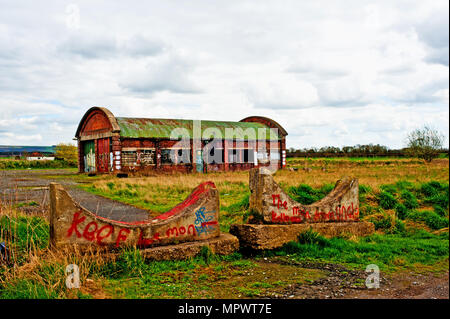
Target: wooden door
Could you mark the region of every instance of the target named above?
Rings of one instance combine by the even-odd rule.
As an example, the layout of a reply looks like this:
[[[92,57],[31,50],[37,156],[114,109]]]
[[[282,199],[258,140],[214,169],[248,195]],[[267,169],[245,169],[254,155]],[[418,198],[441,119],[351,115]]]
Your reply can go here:
[[[101,138],[103,139],[98,139],[98,145],[97,143],[98,151],[98,157],[97,155],[98,160],[97,162],[98,164],[97,169],[99,173],[104,173],[109,172],[109,168],[110,146],[109,138]]]
[[[84,168],[85,172],[95,172],[96,168],[96,167],[95,144],[93,140],[91,141],[87,141],[83,142],[83,146],[84,158],[83,156],[84,164]]]

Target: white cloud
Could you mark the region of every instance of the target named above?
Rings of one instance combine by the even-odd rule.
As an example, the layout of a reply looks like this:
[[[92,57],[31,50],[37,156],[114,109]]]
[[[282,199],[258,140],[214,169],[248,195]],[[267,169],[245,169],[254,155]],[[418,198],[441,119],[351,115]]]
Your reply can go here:
[[[310,83],[297,78],[295,75],[289,74],[260,74],[262,75],[258,78],[253,79],[252,83],[245,84],[243,89],[247,96],[250,103],[256,108],[283,109],[298,109],[312,106],[318,102],[318,98],[317,89]]]
[[[81,0],[76,2],[80,13],[79,28],[68,28],[66,4],[47,1],[25,5],[19,1],[2,3],[0,17],[0,144],[15,144],[25,142],[23,136],[30,136],[30,142],[47,145],[71,141],[79,120],[87,109],[94,105],[106,106],[118,116],[133,116],[230,120],[239,120],[251,114],[271,117],[285,127],[289,133],[287,147],[294,147],[378,143],[394,147],[401,147],[407,131],[423,124],[434,124],[448,136],[449,85],[448,68],[448,1],[387,1],[351,0],[345,3],[325,1],[252,1],[247,0],[183,2],[159,1],[122,3],[118,2]]]

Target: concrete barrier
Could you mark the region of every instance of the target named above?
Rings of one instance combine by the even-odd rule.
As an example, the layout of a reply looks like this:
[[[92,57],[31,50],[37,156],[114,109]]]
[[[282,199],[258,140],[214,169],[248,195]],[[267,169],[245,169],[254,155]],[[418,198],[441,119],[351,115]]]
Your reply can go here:
[[[290,241],[295,241],[301,233],[311,229],[326,237],[345,236],[351,235],[358,236],[365,236],[373,233],[375,228],[373,223],[363,221],[359,221],[359,187],[357,179],[347,178],[338,181],[332,191],[324,198],[310,205],[303,205],[297,202],[284,192],[274,180],[269,171],[262,169],[251,169],[249,176],[250,193],[249,208],[253,214],[248,224],[239,224],[231,225],[230,233],[238,237],[240,246],[255,249],[273,249],[281,246]]]
[[[282,189],[273,179],[270,173],[264,169],[250,169],[249,184],[251,193],[249,201],[249,209],[261,218],[264,223],[281,224],[303,223],[334,222],[359,221],[359,198],[358,200],[359,189],[358,180],[354,178],[345,178],[338,181],[333,189],[325,198],[310,205],[303,205],[295,201],[287,194]]]
[[[213,182],[206,182],[199,185],[184,201],[165,213],[155,218],[131,223],[110,220],[99,216],[89,211],[74,201],[64,188],[60,184],[50,183],[50,190],[51,207],[50,212],[50,242],[53,247],[57,247],[66,245],[95,246],[114,248],[125,246],[135,246],[142,248],[165,245],[176,244],[184,242],[203,241],[219,237],[220,233],[219,222],[219,194]]]

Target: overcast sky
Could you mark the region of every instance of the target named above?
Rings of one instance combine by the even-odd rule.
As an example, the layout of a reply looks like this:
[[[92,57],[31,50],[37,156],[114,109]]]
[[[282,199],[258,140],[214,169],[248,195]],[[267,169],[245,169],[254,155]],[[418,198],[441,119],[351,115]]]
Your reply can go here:
[[[8,1],[0,0],[0,144],[25,145],[52,145],[62,142],[71,142],[80,118],[92,106],[106,106],[117,116],[239,121],[250,115],[267,116],[279,122],[288,132],[287,147],[336,146],[377,143],[394,148],[403,147],[408,132],[425,124],[433,126],[446,136],[445,147],[449,142],[449,0],[417,1],[264,1],[211,1]]]

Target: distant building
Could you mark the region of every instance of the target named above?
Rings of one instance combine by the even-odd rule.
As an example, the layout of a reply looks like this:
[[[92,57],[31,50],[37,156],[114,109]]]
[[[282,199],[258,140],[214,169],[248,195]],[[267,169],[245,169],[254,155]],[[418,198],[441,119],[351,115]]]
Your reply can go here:
[[[0,145],[0,157],[6,157],[18,159],[22,157],[35,157],[30,154],[35,153],[39,153],[39,157],[54,157],[55,153],[56,146],[20,146]]]
[[[30,161],[37,160],[53,160],[56,158],[53,156],[45,156],[41,153],[37,152],[33,152],[33,153],[27,155],[26,160]]]
[[[107,109],[102,107],[92,107],[85,114],[81,120],[75,135],[78,142],[78,160],[80,172],[117,173],[124,173],[140,171],[164,171],[199,172],[245,170],[259,166],[275,165],[278,169],[285,167],[285,139],[287,132],[276,122],[268,118],[256,116],[248,117],[238,122],[216,121],[202,121],[167,119],[134,118],[116,117]]]

